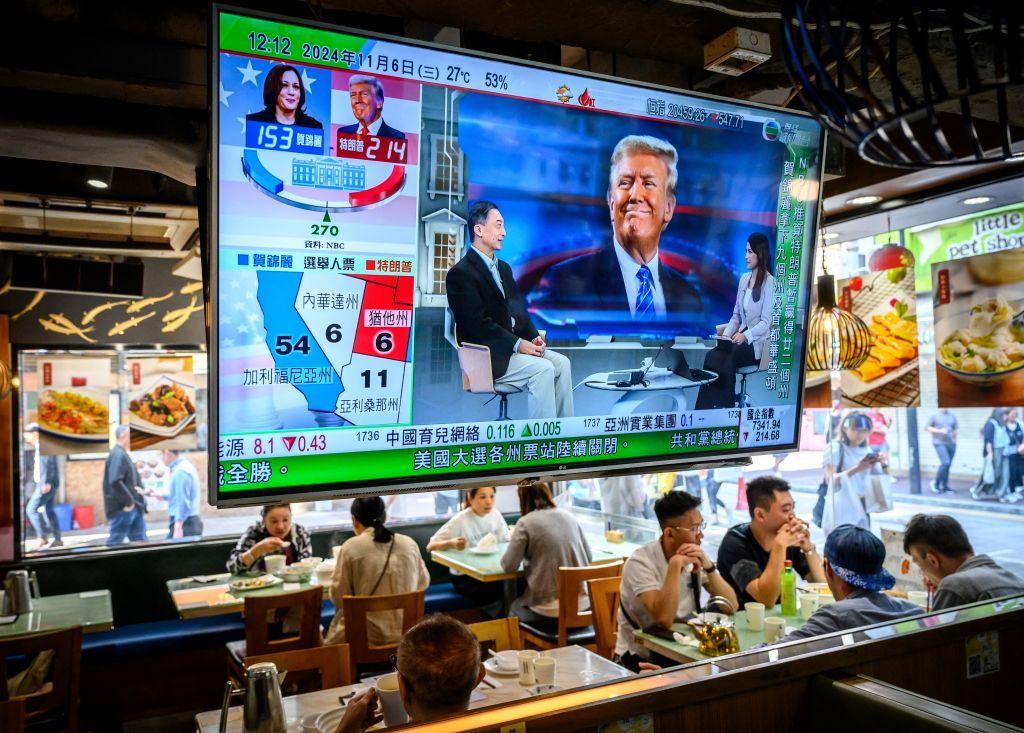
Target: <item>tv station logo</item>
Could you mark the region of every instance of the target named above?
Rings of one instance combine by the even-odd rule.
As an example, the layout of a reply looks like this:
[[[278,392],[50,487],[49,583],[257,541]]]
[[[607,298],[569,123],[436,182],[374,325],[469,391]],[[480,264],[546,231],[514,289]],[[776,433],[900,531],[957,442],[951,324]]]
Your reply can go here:
[[[595,107],[596,99],[590,95],[588,90],[586,87],[583,92],[579,96],[577,100],[580,105],[584,107]]]
[[[767,141],[776,141],[779,137],[781,133],[781,128],[778,122],[772,119],[770,119],[763,122],[762,133],[763,138]]]

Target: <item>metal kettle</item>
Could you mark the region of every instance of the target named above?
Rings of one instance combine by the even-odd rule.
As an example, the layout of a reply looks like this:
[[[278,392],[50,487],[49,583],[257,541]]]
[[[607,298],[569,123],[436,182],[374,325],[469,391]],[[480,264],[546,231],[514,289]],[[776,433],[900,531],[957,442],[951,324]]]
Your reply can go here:
[[[221,712],[219,730],[222,733],[226,732],[229,705],[233,697],[244,696],[243,709],[243,733],[286,733],[286,718],[284,712],[281,688],[286,672],[278,673],[276,665],[270,661],[251,665],[246,670],[246,683],[244,688],[235,688],[230,681],[226,685]]]
[[[8,572],[4,581],[4,595],[2,611],[3,615],[18,615],[30,612],[32,608],[32,594],[29,571],[23,570],[13,570]]]

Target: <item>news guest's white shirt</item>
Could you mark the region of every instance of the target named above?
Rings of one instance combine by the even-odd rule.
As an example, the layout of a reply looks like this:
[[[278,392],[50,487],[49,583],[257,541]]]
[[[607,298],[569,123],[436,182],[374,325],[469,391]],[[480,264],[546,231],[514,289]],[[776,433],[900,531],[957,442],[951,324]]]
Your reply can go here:
[[[614,248],[627,295],[631,316],[635,316],[637,299],[639,290],[639,280],[636,276],[642,266],[615,240]],[[657,249],[651,259],[646,263],[652,275],[652,286],[655,312],[660,319],[666,315],[666,304],[664,294],[660,282],[659,261],[658,263],[659,252]]]

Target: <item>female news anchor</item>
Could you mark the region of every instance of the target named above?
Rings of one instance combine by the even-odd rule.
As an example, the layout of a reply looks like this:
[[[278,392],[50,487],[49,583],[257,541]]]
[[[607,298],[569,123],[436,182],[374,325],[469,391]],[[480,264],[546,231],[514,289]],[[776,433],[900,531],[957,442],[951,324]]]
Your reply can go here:
[[[733,315],[721,335],[722,339],[716,347],[707,353],[703,368],[718,374],[718,379],[700,388],[695,407],[699,409],[729,408],[736,406],[735,381],[737,368],[759,363],[764,349],[768,348],[768,343],[774,287],[774,279],[770,272],[772,260],[768,239],[762,233],[754,233],[749,236],[746,247],[745,260],[748,271],[740,278]]]
[[[269,71],[265,80],[263,92],[264,110],[246,115],[246,121],[274,122],[284,125],[295,125],[306,128],[323,129],[323,124],[305,112],[306,92],[298,70],[293,65],[277,64]]]

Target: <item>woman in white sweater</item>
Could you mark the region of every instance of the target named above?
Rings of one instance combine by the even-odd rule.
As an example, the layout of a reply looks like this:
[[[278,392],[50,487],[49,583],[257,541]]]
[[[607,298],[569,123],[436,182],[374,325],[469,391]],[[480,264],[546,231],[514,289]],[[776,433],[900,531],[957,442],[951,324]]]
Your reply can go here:
[[[468,492],[465,508],[450,519],[432,536],[427,546],[428,553],[436,550],[455,549],[462,550],[468,547],[476,547],[485,536],[492,534],[496,543],[507,543],[510,537],[505,518],[495,509],[496,491],[495,487],[476,487]],[[482,583],[451,569],[453,588],[477,606],[484,606],[502,599],[502,588],[500,583]]]

